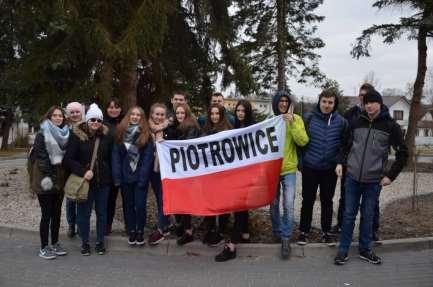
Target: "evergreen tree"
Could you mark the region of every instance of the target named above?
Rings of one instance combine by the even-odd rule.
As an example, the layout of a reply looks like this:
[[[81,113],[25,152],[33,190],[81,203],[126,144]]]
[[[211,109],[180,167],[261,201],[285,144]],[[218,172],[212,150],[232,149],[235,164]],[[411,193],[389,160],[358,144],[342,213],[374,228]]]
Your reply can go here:
[[[427,38],[433,37],[433,0],[381,0],[375,2],[372,6],[381,9],[400,7],[410,8],[415,13],[408,17],[402,17],[398,23],[375,25],[363,31],[361,36],[357,38],[356,42],[351,53],[353,57],[358,58],[362,56],[370,56],[370,44],[372,35],[378,35],[383,37],[383,42],[390,45],[400,38],[403,34],[407,34],[409,40],[416,40],[418,45],[418,55],[417,74],[415,82],[413,86],[413,93],[409,117],[409,124],[405,139],[407,143],[411,157],[415,150],[415,140],[417,124],[420,117],[421,105],[421,101],[427,68]]]
[[[253,76],[259,90],[269,90],[274,88],[287,89],[287,79],[292,78],[301,83],[306,83],[310,78],[320,85],[325,79],[318,66],[319,56],[316,51],[324,46],[324,42],[314,35],[317,29],[316,24],[322,21],[325,17],[313,13],[323,2],[322,0],[254,0],[250,1],[239,0],[235,2],[238,9],[234,17],[237,29],[245,35],[241,40],[240,48],[243,56],[247,58],[250,64]]]

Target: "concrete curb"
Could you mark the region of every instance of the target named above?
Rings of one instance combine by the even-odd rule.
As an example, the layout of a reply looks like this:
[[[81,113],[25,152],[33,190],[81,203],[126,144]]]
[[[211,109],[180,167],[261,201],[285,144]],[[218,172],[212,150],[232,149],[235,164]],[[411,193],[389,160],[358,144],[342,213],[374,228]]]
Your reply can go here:
[[[127,243],[127,238],[119,235],[113,235],[106,238],[108,251],[130,251],[135,252],[139,249],[146,254],[158,256],[169,256],[173,255],[182,256],[213,256],[221,251],[221,246],[217,247],[210,247],[203,244],[197,240],[184,246],[177,246],[175,239],[165,240],[156,246],[152,246],[146,245],[142,247],[130,247]],[[381,244],[377,244],[374,248],[377,253],[384,253],[400,251],[417,251],[429,249],[433,249],[433,237],[426,237],[422,238],[409,238],[403,239],[383,240]],[[259,257],[278,257],[280,250],[280,244],[239,244],[237,248],[238,257],[254,258]],[[317,243],[312,243],[305,246],[301,246],[291,243],[293,257],[334,257],[337,251],[336,247],[331,247],[325,244]],[[38,242],[39,236],[37,231],[19,228],[11,226],[0,226],[0,237],[11,238],[29,238],[33,241]],[[72,249],[79,249],[80,241],[77,237],[70,239],[61,234],[62,243]],[[351,253],[356,255],[358,243],[354,242],[351,247]]]

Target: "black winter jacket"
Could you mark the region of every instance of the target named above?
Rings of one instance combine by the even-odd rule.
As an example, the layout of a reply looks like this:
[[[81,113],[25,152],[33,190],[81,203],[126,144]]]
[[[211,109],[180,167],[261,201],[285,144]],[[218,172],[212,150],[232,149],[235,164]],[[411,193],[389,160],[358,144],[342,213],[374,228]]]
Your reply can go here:
[[[65,171],[64,167],[60,164],[56,165],[52,165],[50,161],[48,153],[46,148],[44,136],[42,132],[38,132],[35,138],[34,144],[30,156],[30,160],[32,164],[35,163],[41,178],[35,179],[39,182],[32,183],[31,187],[34,192],[39,194],[63,193],[65,181]],[[53,188],[45,192],[40,185],[40,180],[45,177],[49,177],[53,184]]]
[[[111,162],[111,158],[113,142],[113,138],[109,133],[108,126],[104,125],[93,135],[90,134],[87,127],[87,123],[82,123],[73,127],[73,131],[71,135],[66,153],[63,162],[66,167],[73,173],[81,177],[83,177],[87,170],[89,170],[96,137],[101,137],[97,158],[93,172],[94,176],[90,183],[91,186],[99,188],[103,185],[109,185],[112,181]]]
[[[192,127],[188,129],[185,133],[183,133],[174,125],[170,125],[165,129],[163,133],[164,139],[169,140],[181,140],[192,139],[200,137],[200,131],[198,128]]]

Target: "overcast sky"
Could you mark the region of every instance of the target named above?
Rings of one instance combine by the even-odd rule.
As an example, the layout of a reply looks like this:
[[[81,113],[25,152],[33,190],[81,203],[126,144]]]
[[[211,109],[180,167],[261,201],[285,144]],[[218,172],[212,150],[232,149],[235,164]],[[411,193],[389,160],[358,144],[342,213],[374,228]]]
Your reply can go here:
[[[318,52],[323,57],[320,61],[320,67],[327,76],[338,81],[343,89],[345,95],[353,95],[363,79],[370,71],[374,71],[375,75],[379,80],[380,84],[378,88],[381,92],[385,88],[396,88],[405,90],[407,82],[413,82],[416,76],[417,52],[416,41],[408,41],[405,36],[392,45],[383,44],[378,36],[373,39],[370,52],[371,57],[367,58],[353,59],[350,55],[351,46],[364,29],[369,27],[373,24],[377,24],[397,22],[400,16],[404,14],[408,15],[410,11],[403,11],[399,8],[392,10],[379,10],[372,7],[373,0],[325,0],[323,5],[318,10],[318,14],[327,17],[319,26],[318,34],[324,41],[326,46]],[[291,84],[291,88],[298,97],[303,96],[309,99],[315,99],[320,90],[303,85]],[[428,66],[433,66],[432,53],[431,54],[432,42],[429,42]]]

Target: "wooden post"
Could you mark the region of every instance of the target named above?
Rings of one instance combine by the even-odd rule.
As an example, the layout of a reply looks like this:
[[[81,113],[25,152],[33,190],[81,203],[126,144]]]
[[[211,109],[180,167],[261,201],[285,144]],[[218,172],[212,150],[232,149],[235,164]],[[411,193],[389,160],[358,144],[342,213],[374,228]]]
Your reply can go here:
[[[413,211],[418,207],[417,202],[417,190],[418,186],[417,167],[417,161],[418,153],[420,153],[416,150],[416,146],[414,149],[413,158],[413,185],[412,204],[412,211]]]

